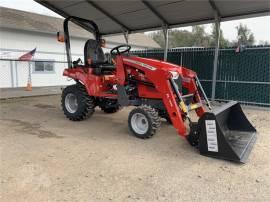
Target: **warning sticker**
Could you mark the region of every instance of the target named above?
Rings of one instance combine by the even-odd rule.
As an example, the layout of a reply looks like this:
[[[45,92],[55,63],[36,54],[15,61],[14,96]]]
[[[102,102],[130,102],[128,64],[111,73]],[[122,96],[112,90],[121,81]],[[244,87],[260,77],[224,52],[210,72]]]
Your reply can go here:
[[[206,127],[207,141],[208,147],[208,151],[214,152],[218,152],[218,144],[217,139],[216,124],[215,120],[207,120],[205,121]]]

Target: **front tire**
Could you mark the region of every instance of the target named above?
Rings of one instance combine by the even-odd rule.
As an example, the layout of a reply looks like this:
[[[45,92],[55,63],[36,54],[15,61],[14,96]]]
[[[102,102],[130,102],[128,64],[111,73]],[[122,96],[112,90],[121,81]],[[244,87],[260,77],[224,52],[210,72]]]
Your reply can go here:
[[[74,85],[68,86],[63,90],[62,95],[62,101],[61,99],[62,106],[65,116],[69,119],[73,121],[79,121],[84,120],[88,118],[94,113],[95,103],[94,97],[89,96],[85,88],[82,84],[76,84]]]
[[[160,127],[161,121],[160,123],[160,118],[157,111],[153,108],[149,106],[145,105],[142,105],[132,110],[129,115],[128,122],[129,129],[132,133],[135,136],[142,139],[146,139],[152,137]]]

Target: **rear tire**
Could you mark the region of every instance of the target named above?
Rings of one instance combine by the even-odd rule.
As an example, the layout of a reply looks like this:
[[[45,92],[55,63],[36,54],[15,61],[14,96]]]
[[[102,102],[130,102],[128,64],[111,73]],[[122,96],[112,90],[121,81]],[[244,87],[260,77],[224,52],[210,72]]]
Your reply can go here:
[[[157,111],[153,108],[149,106],[145,105],[142,105],[132,110],[129,115],[128,122],[129,129],[132,133],[135,136],[142,139],[146,139],[152,137],[160,127],[161,122]]]
[[[90,117],[94,112],[95,105],[95,101],[94,97],[89,96],[85,88],[82,84],[77,84],[69,86],[68,86],[63,90],[62,95],[62,101],[61,99],[62,106],[65,116],[69,119],[73,121],[79,121],[84,120]]]

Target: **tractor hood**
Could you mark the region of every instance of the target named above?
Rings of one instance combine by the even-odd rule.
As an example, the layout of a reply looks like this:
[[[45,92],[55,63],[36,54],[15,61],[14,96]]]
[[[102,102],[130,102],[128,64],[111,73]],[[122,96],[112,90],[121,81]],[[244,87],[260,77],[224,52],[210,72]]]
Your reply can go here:
[[[192,77],[196,76],[196,73],[193,71],[189,69],[182,66],[159,60],[147,58],[138,57],[134,56],[129,56],[131,57],[124,57],[123,59],[124,63],[127,62],[142,66],[148,69],[154,70],[155,68],[164,70],[165,71],[176,71],[183,75],[183,74],[187,75],[187,74]]]

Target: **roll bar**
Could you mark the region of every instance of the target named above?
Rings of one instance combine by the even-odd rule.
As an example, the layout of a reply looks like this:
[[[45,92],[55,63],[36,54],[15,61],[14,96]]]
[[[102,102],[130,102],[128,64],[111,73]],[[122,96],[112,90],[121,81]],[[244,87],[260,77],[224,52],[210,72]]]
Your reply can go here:
[[[68,68],[73,68],[71,53],[70,48],[70,39],[68,23],[71,21],[72,21],[77,24],[84,29],[94,34],[96,41],[99,42],[101,38],[101,36],[99,30],[99,29],[96,23],[90,20],[85,19],[73,16],[70,16],[64,20],[63,26],[65,39],[66,52],[67,56]]]

